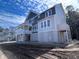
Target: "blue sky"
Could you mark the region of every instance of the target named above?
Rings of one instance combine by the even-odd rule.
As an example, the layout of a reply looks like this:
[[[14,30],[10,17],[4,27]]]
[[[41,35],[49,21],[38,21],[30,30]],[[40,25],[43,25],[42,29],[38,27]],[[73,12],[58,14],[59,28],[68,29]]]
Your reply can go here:
[[[79,4],[77,0],[49,0],[51,1],[47,0],[0,0],[0,26],[2,26],[6,28],[7,27],[16,26],[22,23],[23,23],[26,18],[27,15],[30,10],[33,10],[37,12],[41,12],[49,8],[58,3],[62,3],[65,8],[67,5],[72,5],[77,8],[78,8]]]

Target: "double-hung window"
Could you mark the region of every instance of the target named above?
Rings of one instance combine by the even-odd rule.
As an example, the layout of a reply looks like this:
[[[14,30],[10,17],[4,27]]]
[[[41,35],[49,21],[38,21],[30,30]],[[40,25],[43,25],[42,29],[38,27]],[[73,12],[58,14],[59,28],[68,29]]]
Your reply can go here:
[[[52,15],[52,10],[49,10],[49,16]]]
[[[41,22],[41,28],[43,28],[43,22]]]
[[[44,27],[46,27],[46,21],[44,21]]]
[[[48,15],[48,11],[46,12],[45,13],[45,17],[49,16]]]
[[[50,20],[47,20],[47,26],[50,26]]]

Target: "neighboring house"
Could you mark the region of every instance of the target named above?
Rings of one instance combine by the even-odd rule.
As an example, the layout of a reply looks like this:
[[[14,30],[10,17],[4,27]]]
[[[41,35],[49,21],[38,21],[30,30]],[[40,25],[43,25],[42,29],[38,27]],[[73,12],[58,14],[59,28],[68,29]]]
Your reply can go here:
[[[5,40],[5,36],[3,32],[0,32],[0,42],[4,41]]]
[[[16,36],[15,34],[16,38],[17,43],[19,41],[29,41],[30,37],[31,31],[29,31],[29,27],[31,26],[29,26],[24,23],[20,24],[20,25],[16,27],[15,32]]]
[[[14,28],[11,28],[7,29],[3,29],[2,33],[1,31],[0,34],[0,42],[5,41],[3,42],[8,41],[15,41],[15,33]]]
[[[30,35],[30,39],[28,39],[32,42],[47,43],[67,43],[71,42],[71,38],[69,25],[66,23],[66,18],[65,13],[61,4],[58,4],[49,9],[45,11],[40,14],[35,12],[35,13],[31,11],[28,16],[25,22],[26,23],[27,21],[27,24],[32,26],[32,31],[31,29],[32,33]]]
[[[8,41],[8,37],[9,31],[8,29],[3,29],[2,33],[1,31],[0,34],[0,42],[7,41]]]
[[[32,24],[27,21],[25,21],[25,22],[16,27],[15,34],[16,32],[16,38],[17,42],[22,41],[30,41],[32,32],[31,30],[32,26]],[[28,19],[35,17],[37,15],[36,12],[32,11],[30,11],[27,18]]]
[[[15,33],[15,27],[10,27],[9,30],[8,37],[10,41],[15,41],[16,40]]]

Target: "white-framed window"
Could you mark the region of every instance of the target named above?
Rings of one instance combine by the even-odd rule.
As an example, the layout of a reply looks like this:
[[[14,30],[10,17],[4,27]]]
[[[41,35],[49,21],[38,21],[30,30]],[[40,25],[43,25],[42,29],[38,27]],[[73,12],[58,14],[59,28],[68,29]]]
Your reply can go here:
[[[50,20],[47,20],[47,26],[50,26]]]
[[[32,31],[34,31],[34,25],[32,28]]]
[[[45,12],[45,17],[49,16],[48,15],[48,11]]]
[[[49,10],[45,12],[45,17],[52,15],[52,10]]]
[[[43,22],[41,22],[41,28],[43,28]]]
[[[46,27],[46,21],[44,21],[44,27]]]
[[[49,10],[48,15],[48,16],[52,15],[52,10]]]

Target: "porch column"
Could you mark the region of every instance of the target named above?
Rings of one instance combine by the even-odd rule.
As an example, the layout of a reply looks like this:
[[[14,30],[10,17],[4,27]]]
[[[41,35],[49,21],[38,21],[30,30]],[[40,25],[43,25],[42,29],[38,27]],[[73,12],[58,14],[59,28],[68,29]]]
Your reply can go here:
[[[66,30],[66,34],[67,38],[66,42],[69,43],[68,32]]]
[[[16,42],[17,40],[17,35],[15,36],[16,38]]]

